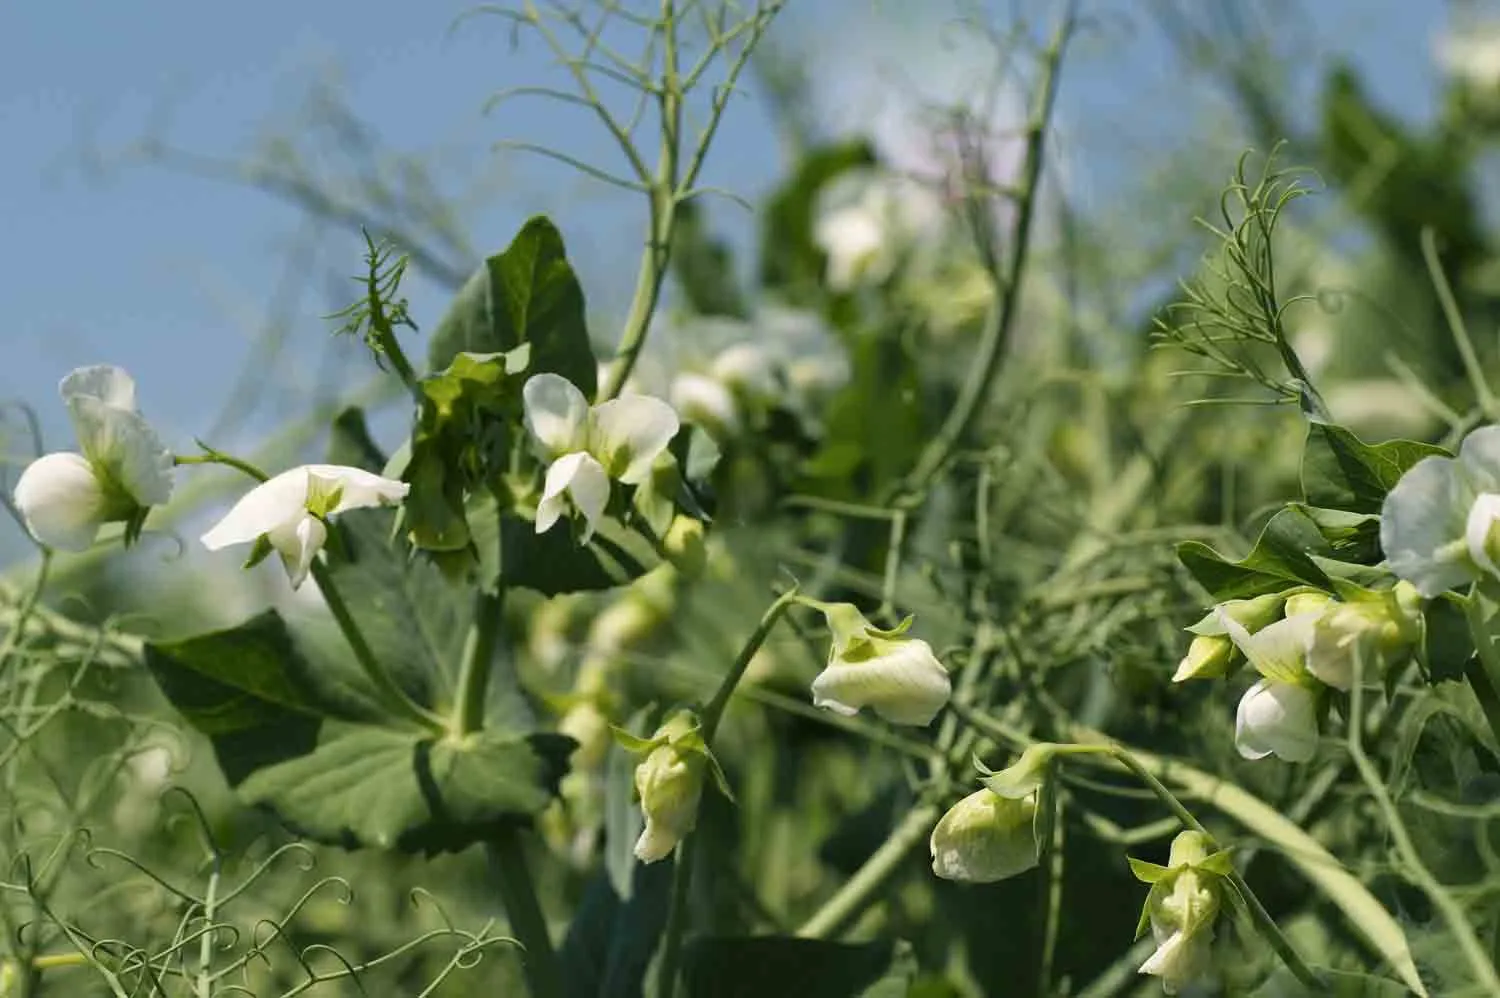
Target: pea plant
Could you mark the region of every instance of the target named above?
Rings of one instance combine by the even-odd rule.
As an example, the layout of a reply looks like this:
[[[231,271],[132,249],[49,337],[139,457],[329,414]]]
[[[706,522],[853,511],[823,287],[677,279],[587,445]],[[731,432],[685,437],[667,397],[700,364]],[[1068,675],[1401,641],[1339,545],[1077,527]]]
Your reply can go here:
[[[270,461],[157,431],[126,369],[107,362],[66,373],[57,390],[75,441],[20,462],[3,502],[37,548],[30,575],[0,582],[0,996],[532,995],[536,998],[730,996],[1500,995],[1500,865],[1491,831],[1500,776],[1500,419],[1492,377],[1500,354],[1469,325],[1494,321],[1488,242],[1462,207],[1489,125],[1481,80],[1456,75],[1452,111],[1424,136],[1383,118],[1347,74],[1328,83],[1330,152],[1317,173],[1287,167],[1304,141],[1243,155],[1203,221],[1208,255],[1145,310],[1120,290],[1141,279],[1108,227],[1079,217],[1048,181],[1056,99],[1069,50],[1099,24],[1065,4],[1052,22],[988,28],[1025,113],[1005,131],[964,105],[932,129],[926,170],[898,169],[873,141],[807,142],[761,204],[751,268],[713,225],[724,196],[703,179],[709,148],[787,1],[595,3],[484,9],[554,56],[572,88],[522,87],[495,98],[549,100],[593,117],[619,153],[612,166],[513,139],[508,145],[638,196],[647,222],[633,292],[617,331],[594,315],[558,224],[538,214],[468,276],[436,320],[414,314],[403,285],[424,256],[383,231],[367,231],[357,299],[330,319],[395,401],[336,413],[323,451]],[[149,570],[200,572],[215,601],[252,570],[274,593],[225,625],[171,603],[141,612],[100,581],[121,548],[152,548],[182,528],[189,504],[204,515],[181,553]],[[1388,348],[1383,417],[1415,429],[1378,440],[1351,399],[1370,379],[1329,364],[1318,338],[1377,321],[1425,331],[1414,355]],[[1348,196],[1380,243],[1345,279],[1326,276],[1346,217],[1318,206]],[[1387,167],[1373,182],[1351,144],[1375,134]],[[1198,249],[1185,196],[1168,239]]]

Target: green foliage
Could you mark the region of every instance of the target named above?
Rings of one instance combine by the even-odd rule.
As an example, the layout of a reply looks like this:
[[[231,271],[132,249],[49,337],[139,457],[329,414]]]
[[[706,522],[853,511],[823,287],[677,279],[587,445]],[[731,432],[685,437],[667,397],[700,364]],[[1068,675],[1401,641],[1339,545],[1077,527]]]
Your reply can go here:
[[[881,942],[846,944],[786,937],[726,938],[706,937],[694,942],[689,948],[685,970],[685,989],[692,998],[741,998],[773,994],[795,998],[899,998],[909,992],[916,970],[909,945],[901,943]]]
[[[866,141],[858,140],[813,149],[804,155],[793,173],[770,198],[765,209],[761,238],[760,281],[764,288],[781,294],[794,303],[816,302],[819,298],[825,262],[824,255],[814,241],[815,210],[819,196],[828,184],[847,171],[876,163],[874,148]]]

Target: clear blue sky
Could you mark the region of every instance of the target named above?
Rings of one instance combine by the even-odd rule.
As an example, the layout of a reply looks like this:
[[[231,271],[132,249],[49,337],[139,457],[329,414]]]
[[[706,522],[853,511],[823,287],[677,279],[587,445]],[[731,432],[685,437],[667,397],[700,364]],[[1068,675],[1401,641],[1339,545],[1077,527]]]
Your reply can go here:
[[[395,149],[441,154],[450,191],[489,190],[491,198],[466,218],[481,251],[497,249],[526,215],[547,209],[567,233],[593,302],[604,310],[620,300],[639,241],[628,200],[553,168],[492,150],[501,137],[563,146],[594,162],[608,155],[595,122],[541,102],[517,102],[486,116],[485,97],[503,87],[557,79],[537,43],[511,47],[505,25],[490,17],[452,26],[469,1],[267,0],[254,4],[145,0],[129,3],[33,0],[0,5],[0,401],[22,397],[41,411],[52,448],[70,446],[54,389],[59,376],[78,364],[121,363],[137,376],[146,413],[182,448],[207,427],[245,358],[285,270],[286,248],[299,232],[297,214],[258,193],[126,161],[125,149],[154,130],[195,151],[231,157],[291,120],[310,82],[337,71],[350,102]],[[1061,110],[1064,125],[1083,135],[1170,135],[1181,128],[1180,80],[1161,43],[1129,0],[1095,0],[1101,27],[1070,70]],[[1280,26],[1317,49],[1355,54],[1380,99],[1405,114],[1419,117],[1432,101],[1431,45],[1444,7],[1435,0],[1302,0],[1313,22]],[[900,65],[916,79],[938,79],[945,62],[938,28],[913,29],[917,6],[877,0],[792,0],[786,39],[815,53],[814,73],[844,74],[861,65]],[[751,94],[736,106],[711,164],[711,181],[754,199],[773,179],[781,159],[766,113]],[[299,364],[310,382],[329,300],[322,281],[291,307],[297,359],[266,378],[285,383]],[[1118,163],[1085,138],[1075,165],[1083,190],[1106,190]],[[339,237],[313,265],[333,273],[358,270],[356,244]],[[412,287],[418,320],[435,322],[443,300],[431,286]]]

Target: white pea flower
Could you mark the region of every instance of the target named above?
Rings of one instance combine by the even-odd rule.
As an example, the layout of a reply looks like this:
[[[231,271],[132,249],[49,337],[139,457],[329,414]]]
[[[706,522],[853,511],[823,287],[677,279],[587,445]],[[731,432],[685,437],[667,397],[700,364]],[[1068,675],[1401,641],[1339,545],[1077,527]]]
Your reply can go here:
[[[1036,811],[1036,793],[1017,799],[1003,797],[988,788],[983,788],[964,798],[947,811],[934,828],[929,843],[934,874],[945,879],[977,883],[995,882],[1017,875],[1037,866],[1038,858],[1033,828]]]
[[[685,370],[673,379],[669,394],[672,406],[686,419],[707,429],[718,436],[733,436],[741,430],[739,406],[730,388],[722,381],[714,377]]]
[[[1385,498],[1381,515],[1381,544],[1392,573],[1413,584],[1422,597],[1430,598],[1487,574],[1500,578],[1497,556],[1500,550],[1500,426],[1486,426],[1472,432],[1463,441],[1457,459],[1430,455],[1409,468]]]
[[[649,741],[637,741],[635,747],[647,753],[634,772],[634,785],[646,824],[634,848],[635,857],[646,863],[656,862],[670,854],[695,827],[706,771],[713,763],[700,734],[696,717],[687,711],[679,711],[661,725]]]
[[[1282,619],[1252,634],[1225,612],[1220,617],[1227,633],[1252,666],[1263,677],[1244,694],[1237,709],[1235,742],[1241,756],[1257,760],[1273,753],[1287,762],[1307,762],[1314,756],[1319,736],[1318,715],[1320,684],[1306,669],[1306,658],[1319,614],[1311,611]]]
[[[1158,947],[1139,968],[1139,973],[1160,977],[1166,994],[1173,995],[1186,986],[1204,979],[1211,969],[1214,925],[1220,906],[1221,881],[1231,870],[1227,852],[1209,853],[1210,841],[1201,833],[1191,830],[1180,833],[1173,841],[1168,866],[1162,867],[1131,858],[1130,865],[1137,878],[1151,884],[1139,931],[1149,925]]]
[[[1359,598],[1341,602],[1331,600],[1318,616],[1309,639],[1306,664],[1309,673],[1328,685],[1346,691],[1353,686],[1356,657],[1362,656],[1367,675],[1413,649],[1421,637],[1420,598],[1411,584],[1401,580],[1392,589],[1364,594]]]
[[[543,493],[536,512],[536,533],[550,529],[570,506],[585,518],[584,541],[591,537],[608,503],[612,480],[635,486],[647,480],[657,458],[664,452],[680,428],[678,416],[671,406],[659,399],[642,395],[624,395],[591,407],[578,388],[554,372],[532,376],[522,388],[526,425],[550,464],[545,475]]]
[[[42,545],[75,552],[89,548],[103,523],[125,522],[127,543],[137,535],[149,507],[167,502],[172,490],[173,455],[135,407],[135,383],[123,369],[102,365],[77,369],[62,379],[58,389],[69,411],[81,452],[56,452],[45,455],[28,466],[17,481],[13,498],[30,532]]]
[[[1436,45],[1436,54],[1441,67],[1449,74],[1471,88],[1481,91],[1492,91],[1500,88],[1500,23],[1479,21],[1465,26],[1465,30],[1452,32],[1441,37]]]
[[[292,468],[258,485],[240,499],[224,518],[200,538],[209,551],[251,542],[257,546],[251,557],[252,564],[273,550],[279,554],[294,590],[303,583],[315,558],[327,540],[326,518],[353,509],[396,504],[406,497],[409,485],[356,468],[336,465],[313,464]]]
[[[817,201],[813,240],[827,257],[826,282],[835,291],[848,291],[861,284],[878,284],[889,278],[907,255],[939,228],[942,222],[942,203],[933,191],[911,178],[863,170],[848,172],[829,184]]]
[[[928,725],[951,697],[951,678],[926,641],[902,637],[910,624],[910,618],[891,631],[875,628],[852,604],[826,604],[818,607],[825,615],[833,636],[828,665],[811,683],[813,704],[850,717],[867,705],[890,723],[919,726]]]

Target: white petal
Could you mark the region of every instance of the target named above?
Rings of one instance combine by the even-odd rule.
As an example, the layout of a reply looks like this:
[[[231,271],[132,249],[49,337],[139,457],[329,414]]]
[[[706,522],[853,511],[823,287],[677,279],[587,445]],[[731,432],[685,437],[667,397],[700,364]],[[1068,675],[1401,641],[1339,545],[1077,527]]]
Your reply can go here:
[[[318,477],[324,484],[333,483],[342,491],[337,506],[329,513],[339,513],[353,509],[398,504],[407,496],[410,487],[407,483],[385,477],[354,467],[336,465],[315,464],[303,466],[308,475]]]
[[[1466,520],[1464,536],[1466,549],[1470,557],[1479,567],[1493,574],[1500,574],[1500,569],[1488,553],[1487,544],[1491,531],[1500,520],[1500,495],[1493,493],[1483,493],[1476,498],[1470,509]]]
[[[29,530],[38,541],[51,548],[70,551],[85,551],[94,541],[105,512],[105,496],[92,467],[82,455],[69,452],[47,454],[28,465],[17,482],[14,492],[14,500]]]
[[[1225,631],[1245,656],[1253,668],[1263,676],[1282,683],[1294,682],[1304,671],[1307,650],[1311,641],[1314,627],[1319,617],[1318,613],[1300,613],[1272,623],[1252,634],[1221,607],[1216,612]]]
[[[1476,492],[1500,492],[1500,426],[1491,425],[1476,429],[1465,438],[1460,447],[1458,460],[1467,481]]]
[[[68,406],[80,448],[89,460],[104,469],[108,477],[118,483],[140,506],[162,505],[171,497],[173,464],[171,452],[147,421],[133,410],[115,407],[98,398],[77,394],[68,399]]]
[[[754,343],[737,343],[725,349],[716,356],[710,367],[710,375],[717,382],[758,397],[774,396],[778,391],[777,365],[764,347]]]
[[[1318,738],[1316,696],[1313,691],[1303,686],[1262,679],[1246,691],[1239,704],[1236,719],[1236,747],[1245,759],[1259,759],[1273,753],[1287,762],[1307,762],[1315,755]]]
[[[1472,494],[1455,460],[1434,456],[1422,459],[1402,476],[1383,501],[1380,526],[1381,545],[1392,572],[1414,585],[1422,596],[1431,598],[1474,577],[1463,541]]]
[[[269,540],[280,556],[289,578],[292,590],[298,589],[307,577],[314,559],[327,541],[327,527],[317,516],[305,514],[289,527],[284,527],[270,533]]]
[[[716,432],[731,435],[739,431],[739,421],[736,402],[730,390],[720,380],[686,371],[674,379],[669,392],[672,406],[687,420]]]
[[[580,451],[561,456],[548,468],[544,482],[543,494],[538,504],[536,527],[538,534],[552,527],[569,503],[585,518],[585,529],[581,539],[585,542],[591,537],[604,513],[610,495],[610,481],[603,467],[590,455]]]
[[[977,883],[995,882],[1018,874],[1037,866],[1038,858],[1032,827],[1035,811],[1035,797],[1013,800],[1005,799],[987,789],[982,789],[957,802],[938,822],[930,836],[929,846],[934,874],[945,879]]]
[[[638,484],[647,478],[657,457],[665,450],[681,426],[676,411],[663,400],[643,395],[627,395],[599,404],[590,413],[590,449],[602,462],[612,476],[624,484]]]
[[[1161,939],[1158,947],[1139,968],[1139,973],[1162,977],[1163,990],[1168,994],[1175,994],[1180,988],[1206,976],[1211,968],[1213,930],[1206,926],[1194,931],[1175,930],[1167,934]]]
[[[76,369],[63,378],[59,385],[59,393],[66,404],[76,397],[85,397],[95,399],[112,408],[132,412],[136,411],[135,382],[123,369],[110,365],[95,365]]]
[[[532,376],[523,387],[523,404],[527,428],[542,447],[549,458],[584,447],[589,408],[588,402],[579,389],[560,375],[548,372]]]
[[[217,524],[202,536],[201,541],[210,550],[218,550],[227,546],[252,542],[262,535],[281,530],[293,530],[304,515],[308,486],[307,467],[297,467],[277,475],[247,492]]]
[[[926,726],[948,701],[951,694],[951,683],[947,672],[934,655],[926,642],[917,638],[885,641],[886,651],[870,659],[854,662],[833,661],[813,681],[811,689],[814,704],[848,716],[867,706],[893,724]]]

